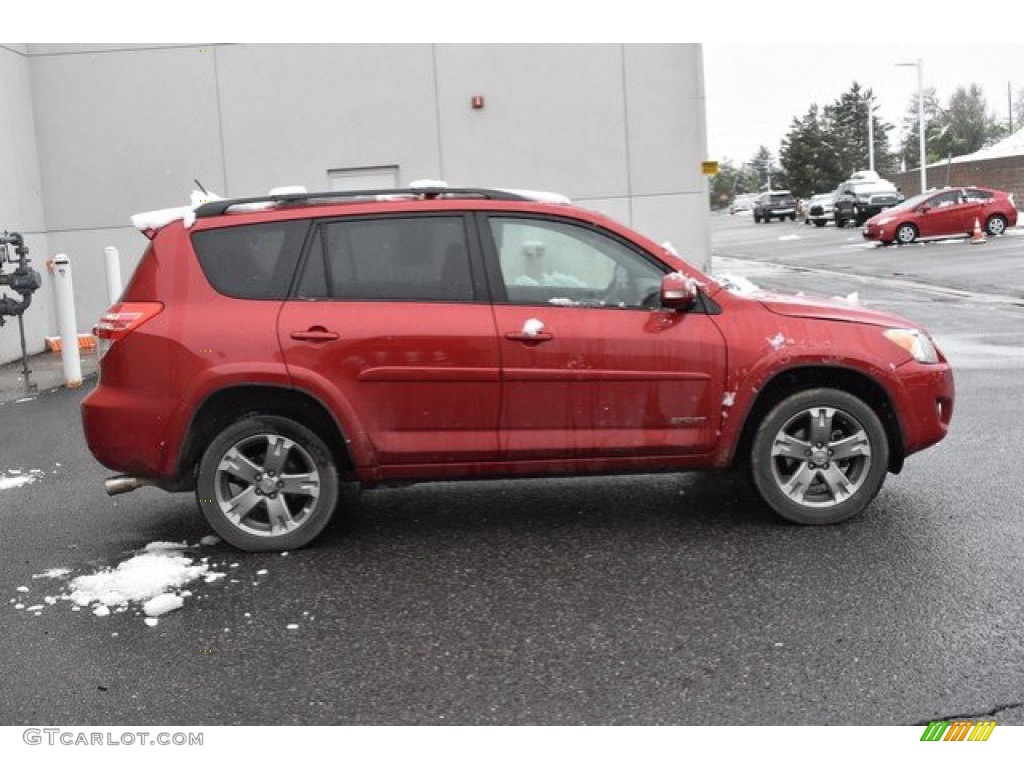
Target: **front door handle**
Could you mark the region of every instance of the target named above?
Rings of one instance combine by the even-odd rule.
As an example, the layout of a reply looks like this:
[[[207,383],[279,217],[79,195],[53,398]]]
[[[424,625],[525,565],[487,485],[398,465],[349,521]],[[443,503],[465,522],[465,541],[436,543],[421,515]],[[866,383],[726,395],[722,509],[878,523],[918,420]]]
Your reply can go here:
[[[554,338],[553,334],[546,332],[538,332],[533,334],[518,332],[509,332],[505,334],[505,338],[509,340],[518,341],[528,343],[535,343],[549,341]]]
[[[305,331],[296,331],[291,333],[290,337],[295,340],[302,341],[323,342],[336,340],[339,338],[339,334],[332,332],[320,326],[314,326]]]

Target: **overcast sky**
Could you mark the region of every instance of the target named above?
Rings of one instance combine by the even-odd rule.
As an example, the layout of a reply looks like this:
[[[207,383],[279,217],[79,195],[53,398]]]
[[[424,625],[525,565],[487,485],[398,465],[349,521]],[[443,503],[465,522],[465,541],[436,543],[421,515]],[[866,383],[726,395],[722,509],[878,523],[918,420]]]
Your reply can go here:
[[[1024,28],[1018,26],[1021,42],[1016,44],[948,43],[937,45],[907,43],[867,44],[837,42],[772,44],[738,43],[704,43],[704,56],[709,158],[748,161],[762,144],[777,154],[780,142],[790,128],[794,117],[803,117],[813,102],[821,107],[836,100],[855,81],[874,92],[878,102],[877,116],[898,128],[891,136],[894,141],[899,137],[902,119],[917,93],[917,68],[893,66],[897,63],[922,59],[925,88],[936,87],[940,100],[945,103],[956,87],[975,82],[982,86],[990,111],[1003,121],[1008,117],[1007,82],[1011,84],[1014,100],[1024,87]],[[1024,116],[1014,115],[1015,131]]]

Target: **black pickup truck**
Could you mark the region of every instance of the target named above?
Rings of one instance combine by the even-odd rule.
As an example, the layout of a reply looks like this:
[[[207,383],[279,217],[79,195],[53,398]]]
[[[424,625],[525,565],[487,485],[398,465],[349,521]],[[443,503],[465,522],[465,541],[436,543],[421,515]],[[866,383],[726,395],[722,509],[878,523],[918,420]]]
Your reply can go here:
[[[869,171],[862,171],[855,174],[837,188],[834,205],[834,219],[837,227],[843,227],[850,222],[854,222],[859,226],[864,224],[868,219],[886,209],[894,206],[903,200],[903,196],[895,185],[879,177],[877,173]]]

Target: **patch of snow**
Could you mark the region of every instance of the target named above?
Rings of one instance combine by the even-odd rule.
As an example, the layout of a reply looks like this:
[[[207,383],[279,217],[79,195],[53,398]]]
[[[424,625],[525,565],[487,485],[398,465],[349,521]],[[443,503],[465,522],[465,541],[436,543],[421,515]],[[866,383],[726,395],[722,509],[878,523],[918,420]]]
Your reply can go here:
[[[36,398],[34,397],[26,397],[15,400],[15,404],[18,404],[32,401]]]
[[[736,392],[725,392],[723,396],[722,405],[725,407],[730,407],[734,405],[735,401]]]
[[[428,188],[449,188],[450,185],[446,182],[442,180],[426,179],[418,179],[409,183],[408,188],[413,189]]]
[[[27,592],[31,589],[27,586],[21,585],[23,586],[18,586],[16,589],[17,592]]]
[[[16,610],[21,610],[25,608],[24,604],[19,602],[19,603],[14,604],[16,605],[14,606]]]
[[[133,557],[119,564],[116,569],[104,569],[96,573],[77,577],[70,582],[70,600],[78,606],[98,604],[102,606],[126,606],[131,603],[141,603],[200,578],[210,575],[209,565],[195,565],[191,558],[176,550],[164,548],[156,548]]]
[[[176,542],[156,541],[147,544],[143,551],[150,552],[187,549],[189,545],[185,542]]]
[[[221,542],[220,538],[214,535],[208,535],[199,540],[200,545],[205,546],[213,546]]]
[[[536,202],[559,204],[566,205],[572,202],[570,198],[562,194],[553,192],[523,189],[502,189],[498,190],[513,194],[520,195]]]
[[[543,332],[545,327],[543,322],[541,320],[534,318],[530,318],[523,322],[521,333],[527,336],[534,337]]]
[[[44,608],[43,604],[35,604],[25,609],[28,611],[40,611]]]
[[[170,593],[163,593],[145,602],[142,607],[145,614],[151,617],[158,617],[180,608],[184,605],[184,600],[181,596]]]
[[[792,234],[790,235],[786,235],[778,237],[778,241],[789,241],[798,240],[802,239],[800,235]]]
[[[786,340],[784,336],[780,331],[775,336],[767,339],[768,342],[773,349],[777,350],[785,344]]]
[[[22,470],[12,469],[4,471],[0,471],[0,490],[6,490],[16,488],[36,482],[35,481],[46,474],[40,470],[32,469],[26,475]]]
[[[67,568],[53,568],[39,574],[34,574],[31,578],[36,579],[46,578],[51,579],[60,578],[71,573],[71,569]]]
[[[555,297],[548,300],[548,303],[553,305],[560,306],[578,306],[580,302],[578,302],[566,297]]]
[[[267,569],[261,569],[257,571],[257,575],[265,575],[269,572],[268,571]]]
[[[155,627],[159,624],[159,619],[154,617],[148,617],[144,619],[146,625],[151,627]]]
[[[101,617],[109,616],[110,612],[109,608],[103,604],[99,604],[93,611],[94,615]]]
[[[671,242],[666,241],[661,244],[663,249],[673,256],[678,258],[679,254],[673,246]]]
[[[297,630],[299,627],[299,625],[294,623],[292,624],[287,625],[286,629],[291,630]]]
[[[131,223],[140,231],[160,229],[174,221],[181,220],[186,228],[190,228],[195,221],[195,210],[203,204],[216,200],[222,200],[222,197],[214,193],[205,193],[199,190],[193,190],[190,195],[190,205],[138,213],[131,216]]]
[[[749,296],[762,290],[755,284],[746,277],[735,275],[720,275],[715,278],[718,283],[731,292],[743,296]]]
[[[845,296],[834,296],[833,299],[846,302],[852,305],[858,306],[860,305],[860,301],[858,292],[853,292]]]

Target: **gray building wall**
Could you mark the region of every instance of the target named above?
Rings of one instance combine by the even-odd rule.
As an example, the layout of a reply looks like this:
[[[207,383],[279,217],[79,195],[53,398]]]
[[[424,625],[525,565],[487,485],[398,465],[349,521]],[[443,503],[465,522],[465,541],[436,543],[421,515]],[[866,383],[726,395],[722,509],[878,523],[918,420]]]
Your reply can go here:
[[[126,281],[147,241],[129,225],[131,213],[185,204],[196,177],[210,190],[226,196],[258,195],[286,183],[326,190],[329,171],[396,166],[401,186],[419,178],[441,178],[452,184],[553,190],[568,195],[581,205],[600,210],[659,241],[669,241],[696,266],[706,265],[710,248],[706,184],[699,167],[706,154],[705,111],[702,57],[700,45],[377,45],[57,45],[13,46],[0,50],[0,77],[14,86],[27,115],[2,114],[0,136],[22,147],[19,181],[3,181],[0,203],[1,226],[28,228],[41,238],[34,255],[68,252],[73,262],[78,323],[82,332],[90,329],[107,305],[102,258],[104,245],[119,247]],[[45,299],[30,311],[36,350],[42,347],[41,335],[55,333],[55,320]],[[12,358],[8,327],[0,331],[0,360]],[[17,188],[35,191],[16,208]],[[486,98],[483,110],[470,108],[475,94]]]
[[[32,304],[24,315],[26,342],[32,352],[43,348],[45,335],[49,335],[54,324],[52,283],[44,265],[49,253],[40,178],[28,52],[25,45],[0,45],[0,142],[0,231],[17,231],[24,235],[33,267],[43,276],[43,288],[35,293]],[[21,356],[17,317],[6,317],[4,326],[0,327],[0,362]],[[16,294],[4,290],[4,295],[17,299]],[[14,265],[7,265],[4,271],[9,273]]]

